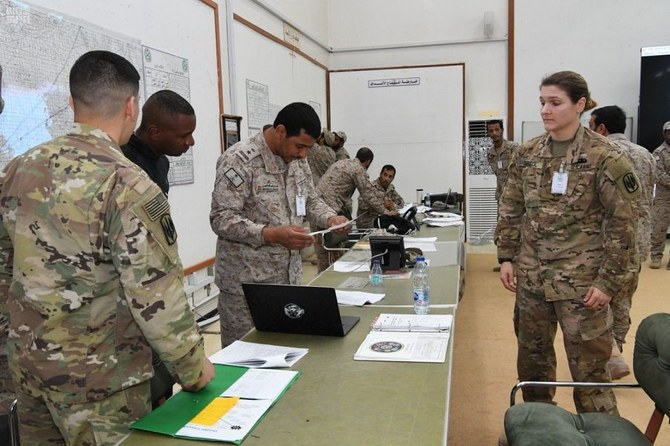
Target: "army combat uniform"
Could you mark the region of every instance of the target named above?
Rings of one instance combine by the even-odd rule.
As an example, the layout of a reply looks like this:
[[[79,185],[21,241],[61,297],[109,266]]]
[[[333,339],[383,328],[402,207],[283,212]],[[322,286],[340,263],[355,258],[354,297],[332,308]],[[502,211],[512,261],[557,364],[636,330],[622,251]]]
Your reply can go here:
[[[656,259],[661,260],[665,249],[666,235],[670,222],[670,144],[665,142],[653,151],[653,155],[656,160],[656,170],[655,175],[656,189],[653,206],[652,223],[652,231],[650,256],[652,260]]]
[[[498,202],[502,193],[503,188],[507,178],[509,165],[511,159],[513,155],[520,146],[516,143],[511,141],[503,140],[501,147],[497,148],[493,146],[487,151],[487,159],[491,168],[496,176],[496,190],[495,194],[496,202]]]
[[[380,200],[390,200],[399,208],[404,205],[404,201],[395,188],[393,184],[390,184],[385,190],[382,185],[379,178],[377,178],[371,183],[375,193]],[[360,195],[358,201],[358,215],[361,216],[357,218],[356,223],[358,228],[369,228],[373,227],[373,220],[378,214],[371,207],[368,202],[363,199]]]
[[[215,186],[213,190],[210,217],[211,227],[217,236],[216,265],[216,284],[221,291],[218,308],[220,317],[222,346],[228,345],[245,334],[253,325],[243,294],[241,284],[246,282],[288,284],[300,284],[302,279],[302,262],[299,250],[290,250],[278,244],[269,245],[264,243],[262,230],[265,226],[274,227],[289,225],[303,225],[305,217],[298,214],[296,197],[304,196],[307,219],[321,226],[327,225],[327,220],[337,214],[316,195],[309,167],[305,158],[286,164],[282,158],[272,153],[261,132],[249,139],[238,143],[227,150],[218,160]]]
[[[630,203],[641,191],[629,160],[601,136],[580,126],[565,156],[552,154],[552,142],[548,133],[524,144],[513,157],[500,204],[500,215],[496,233],[498,258],[512,259],[516,274],[517,292],[515,310],[515,325],[518,341],[518,378],[522,381],[556,381],[556,360],[554,345],[557,323],[561,325],[571,375],[575,381],[610,382],[607,365],[612,349],[612,316],[608,306],[595,311],[586,308],[582,302],[590,287],[594,287],[610,296],[617,296],[635,249],[635,230],[634,213]],[[578,412],[597,411],[617,413],[616,400],[612,391],[603,389],[574,389],[574,400]],[[554,388],[527,388],[522,391],[526,401],[552,402]],[[567,172],[567,184],[563,190],[556,180],[557,172]]]
[[[608,140],[623,152],[632,162],[635,172],[640,182],[641,193],[637,200],[632,200],[631,204],[636,214],[637,237],[636,242],[637,249],[635,254],[638,258],[632,258],[630,266],[625,276],[620,293],[612,298],[611,306],[613,314],[613,334],[620,351],[625,342],[625,338],[631,325],[630,314],[633,295],[637,288],[641,263],[648,259],[650,248],[651,224],[651,214],[653,203],[654,177],[656,166],[655,158],[647,149],[631,142],[621,133],[607,135]]]
[[[115,444],[128,433],[130,423],[150,411],[151,346],[158,352],[172,374],[184,385],[196,385],[206,361],[201,337],[183,291],[183,274],[167,199],[151,179],[123,155],[119,147],[102,131],[79,123],[71,133],[38,146],[11,161],[0,178],[0,308],[9,314],[10,326],[7,350],[11,372],[17,386],[21,444],[76,444]]]

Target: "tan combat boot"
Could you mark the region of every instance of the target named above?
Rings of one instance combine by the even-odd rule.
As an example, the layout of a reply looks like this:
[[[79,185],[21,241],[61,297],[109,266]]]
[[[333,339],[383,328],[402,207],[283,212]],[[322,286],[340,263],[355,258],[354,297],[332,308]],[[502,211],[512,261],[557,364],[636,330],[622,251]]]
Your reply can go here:
[[[609,371],[611,375],[611,380],[617,380],[622,378],[630,374],[630,369],[621,355],[621,353],[618,346],[614,345],[612,349],[612,353],[607,365]]]
[[[662,259],[660,258],[652,258],[650,262],[649,267],[652,269],[660,269]]]

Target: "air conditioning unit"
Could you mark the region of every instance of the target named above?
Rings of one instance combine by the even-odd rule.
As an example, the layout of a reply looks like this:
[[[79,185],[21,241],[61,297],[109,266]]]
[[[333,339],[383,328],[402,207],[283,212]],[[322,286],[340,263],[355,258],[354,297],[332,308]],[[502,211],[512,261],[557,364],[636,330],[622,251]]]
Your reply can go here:
[[[466,221],[467,227],[467,241],[471,243],[479,243],[492,242],[497,220],[497,203],[495,198],[496,184],[496,177],[490,167],[486,156],[489,149],[492,145],[492,141],[487,135],[486,120],[468,120],[467,132],[466,163],[467,168],[465,185],[466,189],[466,206],[468,213]]]

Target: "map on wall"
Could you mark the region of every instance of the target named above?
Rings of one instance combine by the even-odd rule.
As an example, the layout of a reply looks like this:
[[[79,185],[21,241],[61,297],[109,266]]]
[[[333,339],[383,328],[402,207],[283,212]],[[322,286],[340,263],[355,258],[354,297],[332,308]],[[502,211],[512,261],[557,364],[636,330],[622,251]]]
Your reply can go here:
[[[142,55],[140,42],[91,25],[66,18],[61,15],[9,0],[0,0],[0,64],[3,70],[2,91],[5,107],[0,117],[0,169],[12,158],[41,143],[70,130],[73,120],[73,115],[68,103],[69,94],[68,79],[70,68],[79,56],[90,50],[97,49],[109,50],[125,57],[140,71],[142,67]]]

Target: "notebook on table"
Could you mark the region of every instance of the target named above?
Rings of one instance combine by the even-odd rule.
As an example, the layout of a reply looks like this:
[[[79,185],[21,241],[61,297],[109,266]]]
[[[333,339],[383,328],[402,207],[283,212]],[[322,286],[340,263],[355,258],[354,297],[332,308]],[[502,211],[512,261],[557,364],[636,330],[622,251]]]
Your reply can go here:
[[[332,288],[290,285],[242,283],[245,297],[255,326],[258,331],[334,336],[344,337],[361,318],[353,316],[340,316],[335,290]]]

